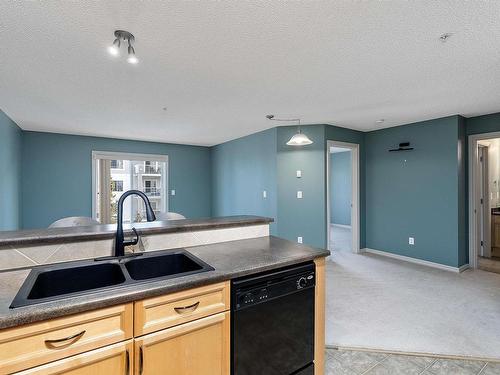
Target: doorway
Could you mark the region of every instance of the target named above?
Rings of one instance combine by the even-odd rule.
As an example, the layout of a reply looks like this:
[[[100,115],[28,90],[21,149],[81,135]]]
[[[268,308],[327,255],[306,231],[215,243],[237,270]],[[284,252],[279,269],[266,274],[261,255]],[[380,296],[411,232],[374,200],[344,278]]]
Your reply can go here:
[[[469,165],[471,177],[469,183],[470,192],[469,203],[470,236],[469,253],[469,263],[472,268],[477,268],[487,271],[500,273],[500,152],[500,134],[495,133],[470,136],[469,147],[470,160]]]
[[[350,252],[359,253],[359,183],[359,145],[349,143],[333,141],[327,141],[327,239],[328,249],[332,251]]]

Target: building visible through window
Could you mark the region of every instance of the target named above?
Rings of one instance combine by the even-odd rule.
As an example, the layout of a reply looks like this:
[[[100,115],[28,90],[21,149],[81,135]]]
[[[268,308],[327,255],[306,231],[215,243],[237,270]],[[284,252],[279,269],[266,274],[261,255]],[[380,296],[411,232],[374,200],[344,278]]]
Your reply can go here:
[[[93,216],[102,223],[116,223],[117,213],[117,203],[123,193],[131,189],[143,191],[148,197],[155,213],[166,212],[168,206],[167,197],[167,175],[168,157],[156,155],[140,155],[105,152],[93,152],[94,164],[94,185]],[[130,196],[124,202],[123,218],[125,222],[140,222],[146,219],[144,204],[141,199],[135,196]]]
[[[123,169],[123,160],[111,160],[111,169]]]
[[[123,181],[121,180],[111,180],[111,191],[114,192],[123,192]]]

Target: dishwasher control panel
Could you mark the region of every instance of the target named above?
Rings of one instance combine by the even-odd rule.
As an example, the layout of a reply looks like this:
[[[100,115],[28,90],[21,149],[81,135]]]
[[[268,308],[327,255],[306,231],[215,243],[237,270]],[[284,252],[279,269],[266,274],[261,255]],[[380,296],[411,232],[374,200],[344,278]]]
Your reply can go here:
[[[307,289],[315,286],[315,271],[309,271],[309,272],[280,279],[268,281],[259,285],[255,285],[252,287],[239,290],[236,294],[236,308],[241,308],[261,303],[274,298],[299,291],[303,289]]]

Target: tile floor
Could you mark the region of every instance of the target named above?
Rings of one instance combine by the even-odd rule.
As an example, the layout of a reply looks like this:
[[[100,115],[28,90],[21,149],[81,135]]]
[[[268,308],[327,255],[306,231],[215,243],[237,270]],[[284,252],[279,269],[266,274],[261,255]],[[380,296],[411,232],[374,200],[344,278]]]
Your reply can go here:
[[[362,351],[348,350],[327,349],[326,358],[326,368],[325,375],[396,375],[400,374],[451,375],[489,375],[500,374],[500,363],[470,360],[466,360],[439,358],[422,356],[412,356]]]

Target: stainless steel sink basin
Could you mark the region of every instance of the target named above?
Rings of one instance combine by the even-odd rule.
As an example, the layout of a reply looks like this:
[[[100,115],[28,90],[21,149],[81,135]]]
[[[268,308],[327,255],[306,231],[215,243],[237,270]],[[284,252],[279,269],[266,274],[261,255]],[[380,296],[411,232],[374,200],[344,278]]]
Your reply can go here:
[[[13,308],[51,301],[59,299],[132,285],[147,281],[169,279],[212,270],[212,267],[181,248],[180,250],[145,253],[131,257],[99,259],[74,262],[37,267],[31,271],[13,301],[10,307]]]

